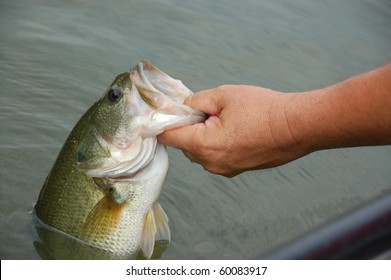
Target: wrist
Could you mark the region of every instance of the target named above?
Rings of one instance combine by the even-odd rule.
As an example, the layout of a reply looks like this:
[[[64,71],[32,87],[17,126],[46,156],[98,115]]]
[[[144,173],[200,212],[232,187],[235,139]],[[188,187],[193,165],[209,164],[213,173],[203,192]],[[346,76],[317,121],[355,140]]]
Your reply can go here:
[[[325,93],[321,91],[308,91],[310,92],[296,93],[289,93],[287,99],[284,105],[284,113],[286,125],[291,137],[295,144],[295,148],[304,155],[319,150],[328,148],[327,128],[323,126],[325,123],[327,117],[322,111],[325,107],[323,98]]]
[[[302,110],[303,106],[308,102],[302,97],[300,93],[280,93],[278,98],[275,101],[269,113],[270,115],[270,128],[272,136],[279,150],[284,153],[293,160],[310,153],[316,149],[313,143],[309,142],[306,135],[308,130],[305,118],[306,118],[306,112]]]

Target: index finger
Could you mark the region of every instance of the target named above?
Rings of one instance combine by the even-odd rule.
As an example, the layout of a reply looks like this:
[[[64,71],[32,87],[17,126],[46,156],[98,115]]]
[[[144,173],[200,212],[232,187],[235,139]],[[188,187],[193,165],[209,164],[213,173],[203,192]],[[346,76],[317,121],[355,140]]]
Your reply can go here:
[[[205,113],[210,116],[211,115],[218,115],[221,109],[222,104],[220,98],[221,92],[218,87],[217,89],[213,89],[200,91],[192,95],[185,99],[184,104],[189,106],[195,109],[203,111]]]

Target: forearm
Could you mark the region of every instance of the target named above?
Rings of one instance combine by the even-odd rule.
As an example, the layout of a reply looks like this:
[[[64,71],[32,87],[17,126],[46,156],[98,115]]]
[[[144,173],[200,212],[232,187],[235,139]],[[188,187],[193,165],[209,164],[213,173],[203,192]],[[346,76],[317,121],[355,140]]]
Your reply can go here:
[[[391,144],[391,64],[378,69],[352,78],[332,86],[322,89],[294,95],[285,106],[286,119],[293,138],[298,144],[303,145],[309,152],[322,149],[357,146]]]

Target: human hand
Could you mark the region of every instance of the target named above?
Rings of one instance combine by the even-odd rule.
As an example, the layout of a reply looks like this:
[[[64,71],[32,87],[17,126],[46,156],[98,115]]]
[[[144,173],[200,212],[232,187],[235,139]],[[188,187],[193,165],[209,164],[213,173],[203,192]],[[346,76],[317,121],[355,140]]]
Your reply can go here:
[[[158,140],[162,143],[182,150],[185,155],[193,162],[199,163],[209,172],[226,176],[232,177],[248,170],[275,167],[293,160],[308,153],[305,149],[301,148],[291,135],[285,115],[284,106],[294,94],[286,94],[255,86],[226,85],[209,90],[202,91],[189,97],[184,103],[209,115],[209,117],[205,122],[170,130],[158,136]]]
[[[267,168],[278,166],[317,150],[370,145],[391,145],[391,63],[382,67],[348,79],[337,84],[311,91],[287,94],[255,86],[226,85],[197,93],[184,101],[187,105],[205,112],[210,116],[205,122],[167,131],[157,138],[161,143],[181,149],[190,160],[200,164],[209,172],[231,177],[247,170]]]

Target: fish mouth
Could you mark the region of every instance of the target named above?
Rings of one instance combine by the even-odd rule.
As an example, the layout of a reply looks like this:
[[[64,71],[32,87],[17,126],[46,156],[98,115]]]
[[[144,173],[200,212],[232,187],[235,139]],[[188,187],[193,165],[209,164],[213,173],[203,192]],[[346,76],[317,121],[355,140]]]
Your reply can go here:
[[[144,101],[149,104],[152,108],[157,109],[162,107],[164,101],[170,100],[178,104],[182,104],[186,98],[194,93],[186,87],[181,81],[173,78],[168,75],[155,66],[148,60],[143,60],[130,70],[130,77],[137,88]],[[165,98],[161,97],[162,94]]]
[[[150,120],[151,120],[150,128],[155,131],[156,136],[165,130],[205,121],[208,116],[203,112],[195,109],[183,104],[185,99],[192,95],[194,93],[189,89],[179,80],[173,78],[168,75],[155,66],[148,60],[143,60],[130,70],[130,77],[140,96],[147,105],[154,111]]]

